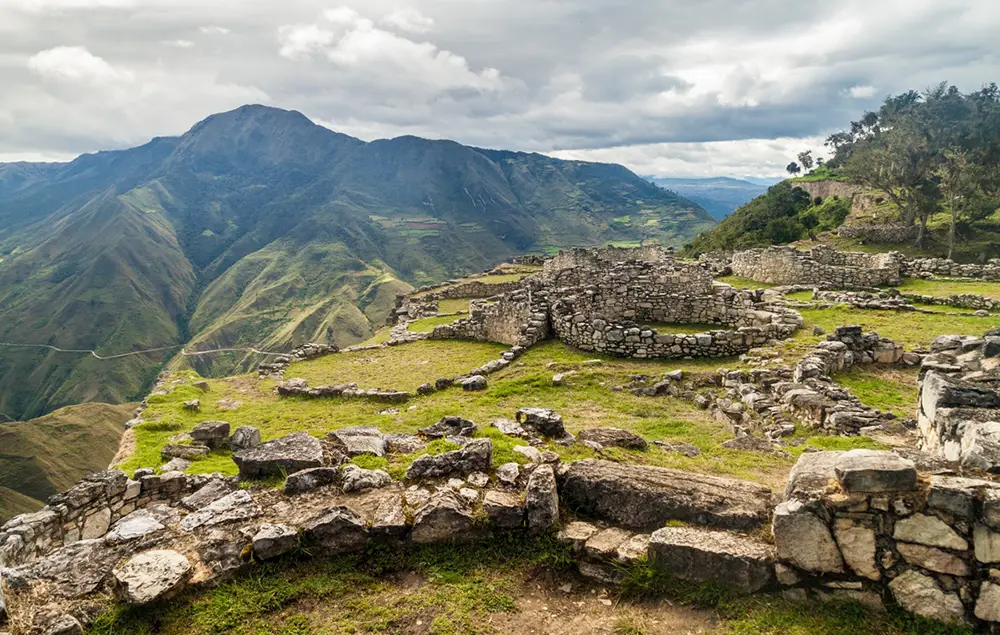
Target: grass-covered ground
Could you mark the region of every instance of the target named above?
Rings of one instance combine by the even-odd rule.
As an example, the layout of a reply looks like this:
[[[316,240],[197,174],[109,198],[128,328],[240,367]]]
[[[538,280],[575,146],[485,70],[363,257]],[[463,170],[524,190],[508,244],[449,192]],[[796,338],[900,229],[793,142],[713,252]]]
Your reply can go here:
[[[468,311],[470,307],[470,298],[450,298],[448,299],[443,299],[438,301],[438,312],[443,314],[452,313],[456,313],[460,311]]]
[[[914,418],[918,402],[917,376],[919,371],[918,367],[889,367],[874,365],[855,366],[846,372],[838,374],[833,378],[840,384],[852,390],[863,403],[894,414],[902,418]]]
[[[374,544],[363,554],[314,560],[291,557],[281,562],[253,569],[249,574],[213,588],[188,593],[163,606],[111,609],[88,630],[89,635],[257,635],[382,634],[473,635],[534,633],[644,635],[672,633],[709,633],[719,635],[853,635],[857,633],[882,633],[888,635],[960,635],[972,630],[933,624],[895,610],[875,612],[854,604],[794,604],[769,595],[737,599],[718,587],[676,581],[654,571],[642,561],[622,570],[624,581],[620,590],[606,590],[581,580],[573,570],[568,552],[553,540],[497,536],[485,542],[463,547],[441,546],[395,550]]]
[[[735,275],[729,275],[716,278],[717,281],[728,284],[736,288],[746,289],[771,288],[776,285],[761,283],[751,279]]]
[[[408,327],[408,331],[423,333],[433,331],[435,327],[442,325],[449,324],[463,317],[462,315],[452,315],[450,316],[443,316],[423,318],[410,323]]]
[[[916,278],[906,278],[901,286],[896,287],[900,292],[934,296],[944,298],[952,295],[965,294],[981,295],[993,299],[1000,300],[1000,283],[994,282],[947,280],[927,280]]]

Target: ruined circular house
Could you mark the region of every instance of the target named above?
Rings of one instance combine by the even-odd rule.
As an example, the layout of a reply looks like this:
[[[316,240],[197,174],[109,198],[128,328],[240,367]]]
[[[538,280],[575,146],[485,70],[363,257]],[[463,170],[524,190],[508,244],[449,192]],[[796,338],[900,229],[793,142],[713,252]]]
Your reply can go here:
[[[470,317],[434,329],[432,339],[457,338],[493,341],[528,346],[550,335],[578,349],[624,357],[645,358],[719,357],[738,355],[773,340],[787,338],[802,325],[802,317],[794,310],[763,303],[763,292],[737,290],[728,285],[715,283],[709,270],[700,264],[676,262],[671,253],[658,247],[606,248],[564,251],[546,263],[541,273],[523,281],[521,289],[495,297],[491,303],[475,305]],[[718,324],[718,328],[695,334],[660,333],[652,324]]]

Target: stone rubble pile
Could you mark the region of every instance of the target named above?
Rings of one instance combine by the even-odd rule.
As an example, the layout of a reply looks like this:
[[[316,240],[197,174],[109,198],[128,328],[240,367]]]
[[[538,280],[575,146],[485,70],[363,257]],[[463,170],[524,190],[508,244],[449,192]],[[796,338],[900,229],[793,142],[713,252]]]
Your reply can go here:
[[[281,378],[284,372],[290,364],[313,359],[336,353],[340,350],[337,346],[314,343],[309,343],[294,349],[286,355],[279,356],[268,362],[263,362],[258,365],[258,374],[262,377],[270,377]]]

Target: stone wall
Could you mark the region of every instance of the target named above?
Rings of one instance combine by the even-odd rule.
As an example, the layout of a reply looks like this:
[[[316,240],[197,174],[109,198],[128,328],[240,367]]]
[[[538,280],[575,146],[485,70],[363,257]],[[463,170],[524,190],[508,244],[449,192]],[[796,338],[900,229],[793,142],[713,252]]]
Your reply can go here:
[[[620,247],[610,246],[598,248],[560,250],[558,254],[544,263],[543,276],[550,277],[563,270],[574,268],[594,269],[598,270],[603,269],[615,263],[630,261],[663,262],[673,260],[673,252],[658,245],[639,247]]]
[[[111,525],[136,510],[158,502],[173,505],[202,485],[208,477],[172,472],[161,475],[141,475],[137,480],[129,479],[120,471],[110,470],[89,475],[68,491],[51,497],[41,511],[15,517],[0,528],[0,568],[23,564],[60,547],[81,541],[103,537]]]
[[[933,276],[942,277],[981,279],[989,281],[1000,281],[1000,259],[993,259],[984,264],[960,264],[948,259],[936,258],[916,258],[902,260],[902,274],[908,277],[929,277]]]
[[[802,182],[792,182],[794,186],[807,192],[814,199],[818,197],[825,198],[832,196],[851,198],[856,194],[864,191],[864,187],[843,181],[825,180],[824,181]]]
[[[461,339],[496,342],[526,348],[549,336],[548,303],[548,292],[536,285],[525,284],[521,289],[498,296],[494,301],[473,301],[469,317],[460,319],[450,324],[436,327],[429,339]]]
[[[984,338],[977,337],[941,336],[932,344],[931,353],[923,359],[919,384],[919,412],[918,421],[921,449],[961,465],[995,472],[1000,470],[1000,332],[992,332]]]
[[[858,451],[804,453],[790,475],[783,502],[774,510],[773,533],[777,556],[776,574],[788,597],[797,599],[850,600],[881,608],[884,599],[893,598],[904,610],[944,622],[980,624],[1000,622],[1000,585],[991,574],[1000,559],[1000,485],[991,481],[940,474],[919,474],[915,463],[892,452]]]
[[[842,252],[825,247],[818,247],[808,251],[799,251],[789,246],[776,246],[763,249],[753,249],[734,254],[731,267],[734,274],[764,283],[781,285],[812,284],[837,288],[855,288],[899,284],[901,276],[899,257],[895,252],[887,254],[868,254],[857,252]]]
[[[893,223],[881,224],[850,223],[842,226],[836,230],[838,235],[845,238],[859,239],[867,242],[883,244],[900,244],[912,242],[916,238],[919,231],[919,227]]]

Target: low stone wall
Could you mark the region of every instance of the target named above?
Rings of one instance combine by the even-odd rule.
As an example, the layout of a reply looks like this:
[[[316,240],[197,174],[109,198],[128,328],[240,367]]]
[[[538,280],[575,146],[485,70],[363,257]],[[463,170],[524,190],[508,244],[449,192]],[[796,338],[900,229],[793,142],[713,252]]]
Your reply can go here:
[[[953,295],[943,298],[932,296],[916,294],[903,294],[899,296],[907,302],[931,305],[949,306],[959,308],[971,309],[979,311],[988,311],[993,312],[1000,311],[1000,301],[974,294],[959,294]]]
[[[985,337],[940,336],[932,345],[931,354],[923,359],[919,384],[919,413],[918,420],[921,449],[953,462],[965,466],[992,471],[1000,471],[1000,332],[993,331]]]
[[[483,301],[473,302],[469,317],[460,319],[450,324],[437,326],[430,335],[430,339],[461,339],[496,342],[517,346],[528,347],[549,336],[548,305],[548,293],[543,289],[526,284],[516,290],[502,295],[489,302]]]
[[[793,182],[792,185],[805,191],[813,198],[826,198],[832,196],[836,196],[850,198],[856,194],[864,191],[865,187],[844,181],[826,180],[821,181],[800,182]]]
[[[869,242],[883,244],[898,244],[909,243],[916,239],[919,232],[919,227],[899,224],[876,224],[852,223],[841,226],[836,231],[839,236],[846,238],[858,239]]]
[[[764,283],[781,285],[816,284],[841,288],[870,287],[899,284],[901,276],[898,254],[894,253],[876,255],[853,252],[841,252],[821,246],[803,253],[792,247],[779,246],[762,249],[753,249],[734,254],[731,267],[734,274]]]
[[[990,281],[1000,281],[1000,259],[993,259],[984,264],[960,264],[948,259],[936,258],[918,258],[914,259],[904,259],[901,263],[901,271],[904,276],[911,277],[945,277],[978,279]]]
[[[992,575],[1000,558],[1000,485],[990,481],[946,475],[918,475],[915,463],[890,452],[858,451],[804,453],[790,475],[783,502],[774,510],[773,533],[777,556],[776,574],[788,598],[852,601],[879,608],[885,599],[893,598],[903,609],[931,619],[952,623],[988,624],[1000,621],[1000,585]]]
[[[173,505],[205,483],[208,477],[172,472],[161,475],[144,475],[133,481],[120,471],[110,470],[89,475],[68,491],[51,497],[41,511],[15,517],[0,528],[0,568],[21,565],[61,547],[81,541],[103,537],[114,523],[136,510],[158,502]]]
[[[641,358],[718,357],[738,355],[774,339],[786,339],[802,324],[801,315],[789,309],[759,305],[756,293],[735,290],[727,286],[716,287],[710,295],[689,296],[680,294],[661,293],[655,286],[645,287],[639,284],[623,286],[576,288],[574,295],[558,299],[552,306],[552,328],[558,338],[576,348],[619,356]],[[727,328],[695,335],[662,334],[651,328],[640,325],[644,322],[688,322],[721,324]]]

